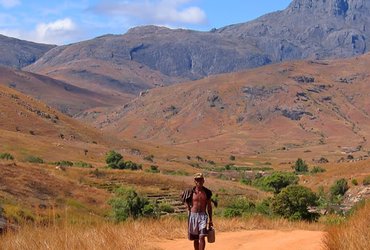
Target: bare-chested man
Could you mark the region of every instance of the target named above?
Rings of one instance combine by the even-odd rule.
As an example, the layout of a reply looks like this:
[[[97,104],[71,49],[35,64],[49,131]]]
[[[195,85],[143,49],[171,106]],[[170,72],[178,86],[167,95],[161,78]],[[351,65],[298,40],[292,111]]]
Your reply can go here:
[[[202,173],[198,173],[194,175],[195,186],[191,189],[183,191],[182,197],[183,201],[187,204],[188,208],[189,215],[188,232],[188,239],[194,241],[194,250],[205,250],[205,238],[208,234],[207,223],[209,218],[209,227],[213,227],[212,216],[212,210],[211,199],[212,193],[210,190],[203,186],[204,182],[204,177]]]

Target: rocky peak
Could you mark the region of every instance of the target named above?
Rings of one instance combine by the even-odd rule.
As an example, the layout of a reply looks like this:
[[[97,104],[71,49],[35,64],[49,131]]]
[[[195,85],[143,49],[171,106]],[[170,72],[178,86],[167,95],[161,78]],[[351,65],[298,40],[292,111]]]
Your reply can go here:
[[[145,26],[139,26],[129,29],[126,35],[136,35],[141,36],[151,34],[161,33],[171,31],[171,29],[167,28],[167,27],[151,25],[147,25]]]
[[[353,12],[355,10],[359,10],[363,8],[369,8],[369,1],[365,0],[294,0],[289,6],[287,10],[290,13],[297,13],[308,12],[314,14],[322,13],[323,14],[339,17],[343,17],[347,16],[349,12]]]

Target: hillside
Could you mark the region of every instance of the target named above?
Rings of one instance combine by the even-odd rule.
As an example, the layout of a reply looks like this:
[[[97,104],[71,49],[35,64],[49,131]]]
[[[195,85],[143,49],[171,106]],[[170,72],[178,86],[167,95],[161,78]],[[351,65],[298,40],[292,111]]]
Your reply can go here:
[[[77,159],[89,161],[95,161],[100,160],[101,154],[97,152],[106,150],[109,141],[112,146],[118,143],[116,141],[104,136],[99,132],[51,108],[45,104],[30,97],[24,95],[12,89],[0,86],[0,136],[1,142],[0,151],[12,153],[17,159],[22,160],[29,156],[38,156],[48,161],[53,161]],[[92,154],[85,154],[85,149]]]
[[[49,50],[57,46],[51,45],[35,43],[4,36],[0,34],[0,65],[2,65],[19,69],[33,63],[38,60],[41,56]]]
[[[0,66],[0,85],[12,88],[42,101],[64,113],[72,115],[92,107],[103,107],[119,105],[133,98],[133,95],[123,94],[115,95],[96,92],[74,86],[65,82],[53,79],[49,77],[31,73],[9,68]]]
[[[232,154],[260,155],[260,157],[279,157],[281,162],[285,157],[294,158],[301,154],[311,158],[329,157],[338,160],[350,153],[357,157],[368,157],[370,132],[368,87],[370,54],[351,59],[332,61],[299,61],[272,65],[238,73],[226,74],[164,88],[151,90],[145,96],[139,97],[130,103],[96,119],[96,126],[119,135],[123,138],[135,138],[142,141],[170,145],[188,150]],[[91,114],[85,113],[79,118],[91,120]]]
[[[367,52],[370,44],[369,19],[367,14],[370,10],[369,1],[361,0],[320,0],[316,1],[306,0],[294,0],[285,10],[271,13],[249,22],[227,26],[206,32],[150,26],[132,28],[125,35],[108,35],[66,46],[57,47],[49,51],[33,64],[25,68],[29,71],[51,76],[57,79],[65,80],[79,87],[110,92],[110,91],[137,94],[141,91],[161,84],[165,85],[186,80],[193,80],[221,73],[233,72],[279,62],[300,59],[313,59],[344,58],[362,54]]]

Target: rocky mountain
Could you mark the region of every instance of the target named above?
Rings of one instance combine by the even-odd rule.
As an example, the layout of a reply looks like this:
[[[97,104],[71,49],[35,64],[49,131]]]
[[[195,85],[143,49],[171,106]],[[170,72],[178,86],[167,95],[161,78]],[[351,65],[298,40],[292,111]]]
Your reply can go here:
[[[55,48],[46,53],[42,58],[30,66],[26,70],[49,75],[58,79],[63,79],[78,86],[84,86],[91,85],[97,88],[102,88],[107,91],[111,88],[120,91],[134,93],[163,84],[168,84],[185,80],[193,80],[220,73],[233,72],[288,60],[305,59],[343,58],[362,54],[368,51],[370,41],[369,20],[370,2],[363,0],[294,0],[285,10],[268,14],[250,22],[232,25],[206,32],[178,29],[174,30],[162,27],[148,26],[133,28],[123,35],[109,35],[97,38],[92,40]],[[109,69],[109,75],[103,73]]]
[[[275,155],[296,157],[298,155],[305,155],[311,157],[335,157],[337,161],[348,154],[352,154],[356,157],[368,157],[370,132],[370,108],[369,87],[370,73],[368,65],[370,64],[370,53],[363,56],[350,59],[333,61],[299,61],[276,64],[242,72],[209,77],[198,81],[178,84],[173,86],[151,90],[145,95],[123,106],[96,120],[97,126],[125,138],[134,138],[144,141],[190,149],[206,149],[215,152],[228,152],[232,154],[259,154],[267,156]],[[85,112],[81,119],[89,119],[91,114]]]
[[[41,44],[25,41],[0,35],[0,65],[2,65],[19,69],[24,67],[35,62],[44,54],[49,50],[57,46],[53,45]]]

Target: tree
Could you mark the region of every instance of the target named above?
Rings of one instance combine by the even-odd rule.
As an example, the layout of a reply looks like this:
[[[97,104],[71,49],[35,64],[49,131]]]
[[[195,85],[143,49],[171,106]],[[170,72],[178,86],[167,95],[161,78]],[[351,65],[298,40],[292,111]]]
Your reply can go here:
[[[275,172],[268,176],[262,177],[256,180],[255,180],[253,184],[267,191],[274,191],[274,193],[279,193],[281,189],[287,187],[288,185],[292,185],[297,184],[299,179],[295,174],[286,172]]]
[[[115,192],[115,197],[111,199],[108,203],[112,206],[114,217],[114,219],[118,222],[124,221],[130,217],[136,219],[142,216],[151,216],[155,215],[156,210],[154,205],[150,203],[148,199],[139,195],[131,188],[127,189],[120,187]]]
[[[108,167],[115,169],[119,168],[119,170],[122,166],[123,160],[123,156],[115,151],[113,149],[106,154],[106,162],[108,165]]]
[[[330,191],[332,197],[339,196],[343,196],[345,193],[349,188],[348,183],[346,179],[343,178],[338,180],[331,186]]]
[[[312,192],[309,188],[297,185],[293,185],[285,188],[281,190],[279,194],[275,195],[271,204],[271,208],[274,213],[283,217],[294,220],[300,219],[309,220],[314,220],[318,218],[318,214],[309,212],[308,209],[309,206],[317,206],[317,198],[316,194]]]
[[[299,157],[296,161],[294,166],[292,166],[292,167],[296,173],[301,173],[308,172],[308,166],[305,161],[300,158]]]

